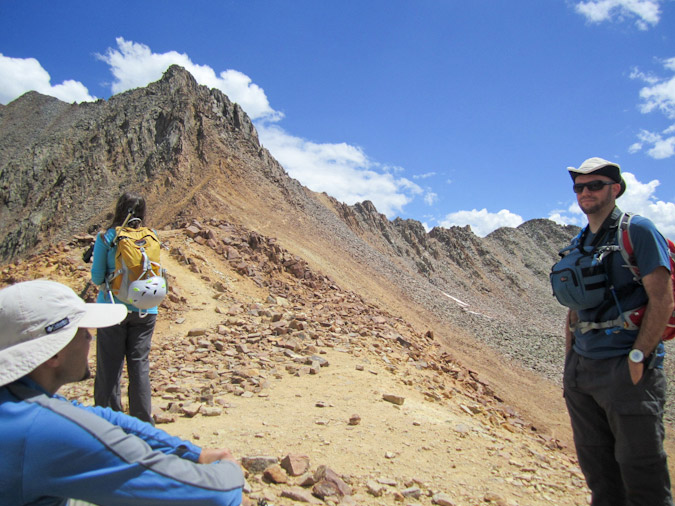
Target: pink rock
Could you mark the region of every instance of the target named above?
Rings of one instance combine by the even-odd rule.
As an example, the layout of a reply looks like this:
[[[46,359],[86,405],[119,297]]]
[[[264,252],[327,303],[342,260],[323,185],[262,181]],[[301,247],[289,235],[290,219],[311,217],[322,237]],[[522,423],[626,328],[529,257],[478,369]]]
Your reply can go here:
[[[310,465],[310,461],[309,456],[305,455],[289,454],[281,460],[281,467],[291,476],[299,476],[305,473],[309,470]]]

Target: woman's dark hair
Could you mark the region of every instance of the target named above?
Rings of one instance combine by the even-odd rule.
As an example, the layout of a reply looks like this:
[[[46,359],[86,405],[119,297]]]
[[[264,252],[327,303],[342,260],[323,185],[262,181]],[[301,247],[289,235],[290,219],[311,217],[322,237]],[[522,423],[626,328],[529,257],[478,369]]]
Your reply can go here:
[[[138,227],[145,217],[146,205],[144,198],[138,194],[130,192],[126,192],[120,196],[117,202],[113,219],[110,225],[110,228],[121,226],[124,222],[129,214],[131,213],[131,218],[138,218],[128,225],[134,228]]]

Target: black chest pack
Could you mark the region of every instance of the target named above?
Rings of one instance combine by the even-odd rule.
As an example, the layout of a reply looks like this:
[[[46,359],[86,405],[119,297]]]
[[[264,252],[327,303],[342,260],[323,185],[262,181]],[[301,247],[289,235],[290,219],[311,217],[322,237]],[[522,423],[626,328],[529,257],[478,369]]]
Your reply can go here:
[[[604,260],[610,253],[619,249],[617,245],[606,245],[606,238],[615,236],[621,213],[616,209],[606,220],[590,244],[585,245],[588,232],[588,226],[584,229],[572,240],[571,244],[559,252],[561,259],[554,265],[550,274],[550,280],[554,295],[561,304],[573,310],[585,310],[598,307],[611,297],[611,288]]]

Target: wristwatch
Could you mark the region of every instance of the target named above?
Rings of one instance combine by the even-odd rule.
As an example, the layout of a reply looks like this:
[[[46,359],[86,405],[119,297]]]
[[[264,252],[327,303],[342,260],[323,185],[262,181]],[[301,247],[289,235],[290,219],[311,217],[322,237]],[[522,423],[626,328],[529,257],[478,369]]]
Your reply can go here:
[[[632,349],[629,354],[628,357],[631,362],[636,363],[642,363],[644,360],[644,355],[642,351],[638,349]]]

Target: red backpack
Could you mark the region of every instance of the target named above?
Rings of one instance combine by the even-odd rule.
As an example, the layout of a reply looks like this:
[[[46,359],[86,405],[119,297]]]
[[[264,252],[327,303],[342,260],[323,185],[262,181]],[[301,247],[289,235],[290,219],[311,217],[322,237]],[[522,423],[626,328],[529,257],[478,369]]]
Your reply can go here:
[[[617,228],[617,240],[621,254],[627,266],[632,273],[636,282],[641,283],[640,272],[635,259],[633,244],[630,235],[629,227],[633,216],[631,213],[623,213],[619,221],[619,225]],[[670,272],[673,291],[675,298],[675,244],[670,239],[666,238],[670,255]],[[644,306],[624,314],[635,326],[639,327],[643,317],[646,308]],[[675,309],[672,313],[662,336],[662,340],[669,340],[675,338]]]

